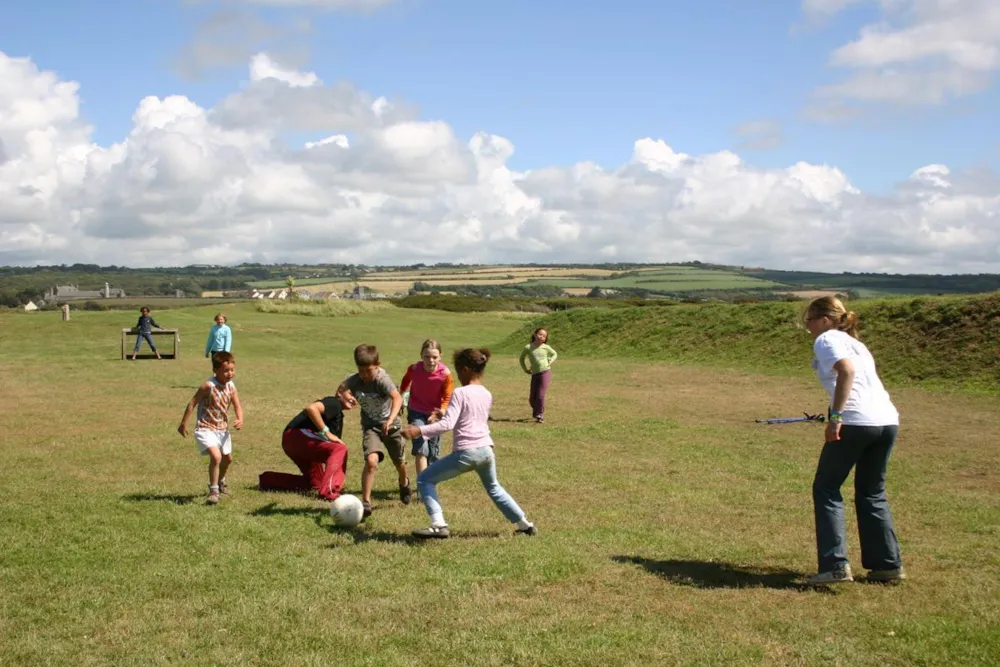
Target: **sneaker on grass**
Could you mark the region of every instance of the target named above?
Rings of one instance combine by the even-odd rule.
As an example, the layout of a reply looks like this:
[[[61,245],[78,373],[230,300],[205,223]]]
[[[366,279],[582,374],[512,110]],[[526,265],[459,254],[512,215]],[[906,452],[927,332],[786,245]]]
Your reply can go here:
[[[835,569],[810,576],[806,579],[806,583],[812,585],[817,585],[841,583],[852,582],[854,581],[849,564]]]
[[[423,539],[445,539],[451,536],[448,526],[433,526],[433,525],[426,528],[414,530],[412,534],[416,537]]]
[[[905,579],[906,575],[902,568],[895,568],[897,569],[879,570],[869,570],[866,577],[867,581],[880,582],[890,582],[899,581]]]

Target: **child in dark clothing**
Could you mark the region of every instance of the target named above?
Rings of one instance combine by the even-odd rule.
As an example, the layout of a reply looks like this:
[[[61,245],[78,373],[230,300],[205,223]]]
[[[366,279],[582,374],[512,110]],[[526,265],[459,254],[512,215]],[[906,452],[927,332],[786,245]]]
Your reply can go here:
[[[164,329],[151,317],[149,308],[143,306],[140,311],[140,315],[134,329],[137,335],[132,357],[132,360],[135,360],[141,344],[142,340],[145,339],[153,353],[156,355],[157,359],[162,359],[156,347],[151,334],[153,327],[160,329]]]

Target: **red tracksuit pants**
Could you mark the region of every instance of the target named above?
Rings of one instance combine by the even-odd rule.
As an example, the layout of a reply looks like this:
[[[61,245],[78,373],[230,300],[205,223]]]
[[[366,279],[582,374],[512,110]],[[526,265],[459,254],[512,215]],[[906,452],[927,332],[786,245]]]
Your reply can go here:
[[[307,430],[295,429],[284,431],[282,438],[282,449],[301,471],[301,475],[269,471],[259,474],[260,490],[306,490],[315,489],[322,498],[332,501],[340,495],[346,476],[348,448],[343,443],[328,441]]]

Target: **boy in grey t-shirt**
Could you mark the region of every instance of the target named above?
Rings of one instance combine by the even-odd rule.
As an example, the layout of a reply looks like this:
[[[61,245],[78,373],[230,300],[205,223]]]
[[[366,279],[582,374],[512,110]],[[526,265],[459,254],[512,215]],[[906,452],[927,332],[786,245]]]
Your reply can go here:
[[[362,501],[366,518],[372,513],[371,494],[375,472],[387,452],[397,470],[401,502],[409,505],[411,498],[411,490],[405,463],[405,441],[401,433],[402,425],[399,415],[403,402],[401,395],[389,375],[380,365],[378,349],[375,345],[361,344],[354,351],[354,359],[358,372],[347,377],[338,388],[338,395],[356,400],[361,409],[362,443],[365,463],[362,475]]]

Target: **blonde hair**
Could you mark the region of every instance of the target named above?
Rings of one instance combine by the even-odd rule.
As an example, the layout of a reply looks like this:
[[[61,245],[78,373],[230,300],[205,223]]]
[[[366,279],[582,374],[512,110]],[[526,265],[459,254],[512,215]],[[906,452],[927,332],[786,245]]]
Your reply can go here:
[[[224,323],[227,322],[227,318],[225,314],[221,312],[218,312],[213,319],[213,321],[217,321],[219,317],[222,317]]]
[[[846,333],[855,338],[859,339],[858,318],[855,312],[848,311],[840,299],[834,296],[823,296],[812,300],[802,313],[800,319],[803,326],[810,320],[822,317],[828,317],[835,323],[835,328]]]

